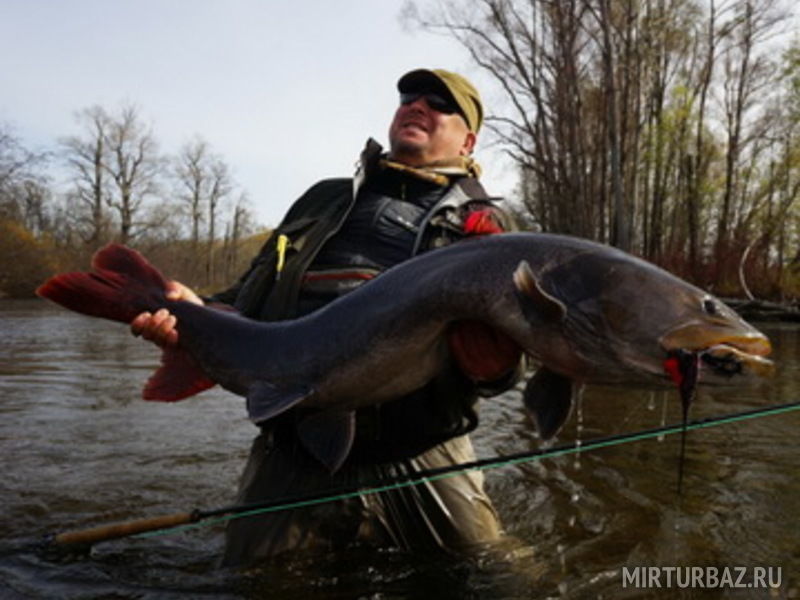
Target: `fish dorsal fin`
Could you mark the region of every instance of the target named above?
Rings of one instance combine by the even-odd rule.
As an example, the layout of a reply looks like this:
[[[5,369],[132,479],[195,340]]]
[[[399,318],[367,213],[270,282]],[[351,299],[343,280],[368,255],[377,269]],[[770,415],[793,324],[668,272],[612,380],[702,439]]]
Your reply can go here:
[[[301,385],[289,388],[279,387],[264,381],[257,381],[250,386],[247,393],[247,406],[249,417],[255,424],[260,424],[280,414],[299,403],[313,394],[314,390],[308,386]]]
[[[563,320],[566,315],[567,310],[565,306],[560,300],[543,290],[537,278],[527,261],[521,260],[514,272],[513,278],[524,313],[530,319],[540,321],[557,322]]]
[[[355,433],[355,415],[354,411],[327,410],[312,414],[300,421],[297,426],[297,432],[300,439],[307,450],[333,473],[337,471],[348,456],[353,444]]]
[[[167,347],[163,351],[161,359],[162,365],[148,380],[141,396],[146,400],[151,400],[171,402],[181,400],[214,386],[215,382],[208,378],[204,372],[192,357],[187,352],[180,348]]]
[[[544,440],[550,439],[560,430],[569,416],[573,402],[574,385],[571,380],[542,366],[528,382],[523,394],[524,405],[533,419],[540,436]]]

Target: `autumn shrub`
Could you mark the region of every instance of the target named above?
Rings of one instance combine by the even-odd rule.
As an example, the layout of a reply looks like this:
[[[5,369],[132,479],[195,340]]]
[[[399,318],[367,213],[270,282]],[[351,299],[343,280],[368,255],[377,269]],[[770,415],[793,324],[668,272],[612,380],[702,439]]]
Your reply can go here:
[[[0,295],[20,298],[33,296],[36,288],[49,276],[58,270],[57,254],[53,245],[46,239],[39,239],[18,222],[0,219]]]

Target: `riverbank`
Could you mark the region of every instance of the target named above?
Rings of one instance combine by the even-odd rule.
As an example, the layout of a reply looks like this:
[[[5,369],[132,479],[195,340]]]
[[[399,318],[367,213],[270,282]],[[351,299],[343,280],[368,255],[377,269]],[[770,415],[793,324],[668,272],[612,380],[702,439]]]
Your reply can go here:
[[[749,321],[776,322],[800,322],[800,303],[796,301],[785,303],[781,303],[762,300],[739,299],[725,298],[722,300],[745,319]]]

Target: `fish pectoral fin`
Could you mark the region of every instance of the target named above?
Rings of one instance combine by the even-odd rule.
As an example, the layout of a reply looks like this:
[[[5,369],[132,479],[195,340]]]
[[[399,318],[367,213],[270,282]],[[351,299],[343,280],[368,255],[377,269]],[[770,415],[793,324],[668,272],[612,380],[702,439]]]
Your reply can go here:
[[[264,381],[258,381],[251,385],[246,396],[249,418],[256,424],[260,424],[282,413],[312,395],[314,391],[311,387],[302,385],[289,388],[279,387]]]
[[[572,399],[575,391],[573,381],[542,366],[528,382],[523,394],[523,398],[526,409],[533,419],[540,436],[544,440],[550,439],[560,430],[569,416],[573,402]]]
[[[310,415],[298,423],[297,432],[300,439],[307,450],[333,473],[339,469],[349,454],[352,447],[355,435],[355,411],[326,410]]]
[[[517,292],[517,296],[524,314],[530,320],[556,322],[563,320],[567,312],[566,306],[557,298],[545,291],[540,284],[527,261],[521,260],[513,274],[513,279]]]
[[[187,352],[180,348],[167,347],[163,351],[161,359],[162,366],[148,379],[141,396],[146,400],[151,400],[171,402],[181,400],[214,386],[215,382],[209,378],[192,357]]]

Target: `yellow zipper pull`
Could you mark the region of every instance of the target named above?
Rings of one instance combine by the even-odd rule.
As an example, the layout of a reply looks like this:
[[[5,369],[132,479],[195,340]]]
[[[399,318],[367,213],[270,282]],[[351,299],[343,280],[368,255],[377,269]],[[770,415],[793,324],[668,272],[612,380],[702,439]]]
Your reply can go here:
[[[276,275],[275,277],[276,281],[280,279],[280,276],[285,264],[285,257],[286,251],[289,245],[289,237],[283,234],[280,234],[277,239],[276,246],[277,254],[276,271]]]

